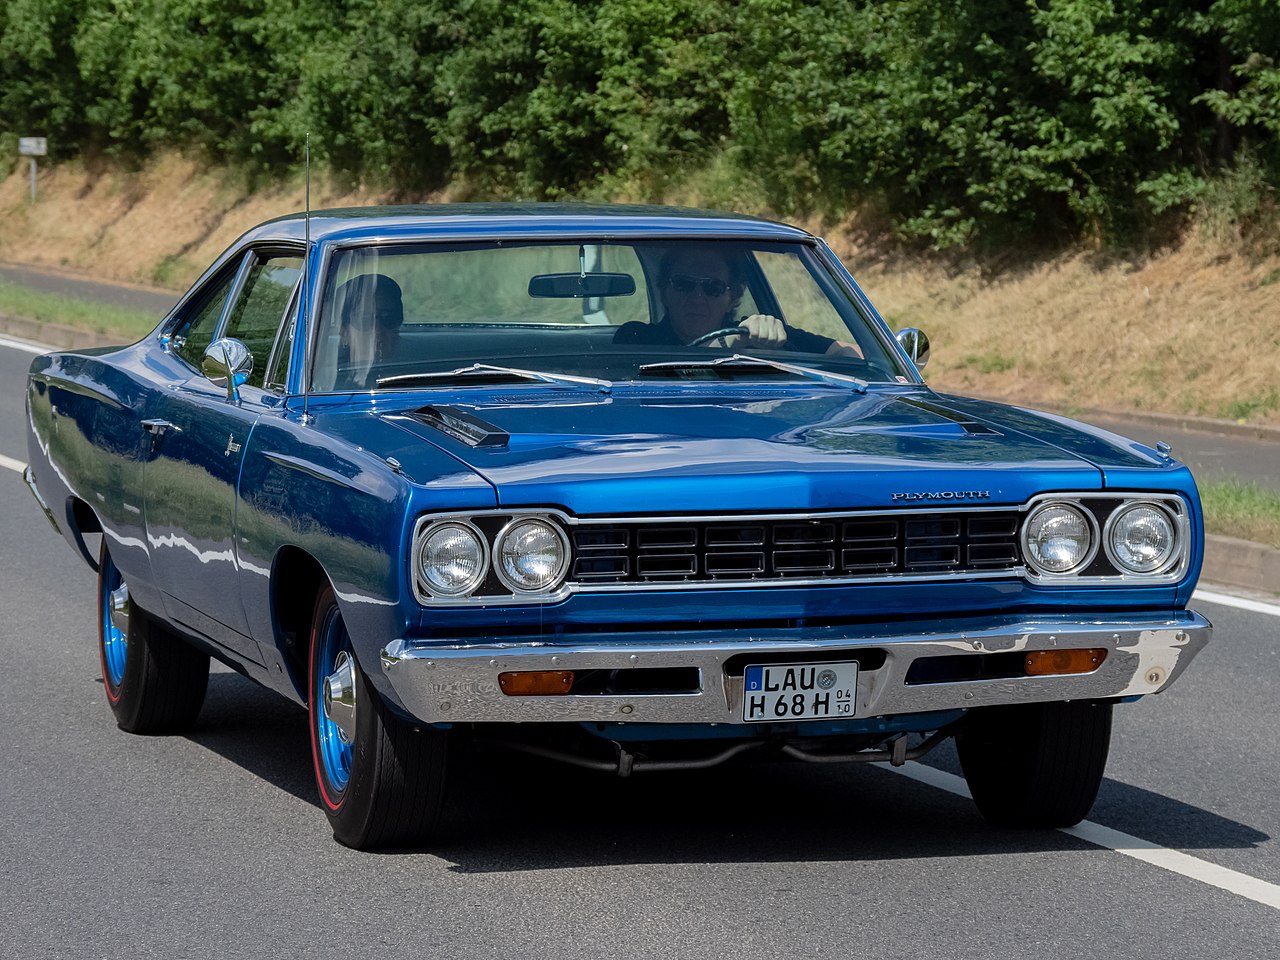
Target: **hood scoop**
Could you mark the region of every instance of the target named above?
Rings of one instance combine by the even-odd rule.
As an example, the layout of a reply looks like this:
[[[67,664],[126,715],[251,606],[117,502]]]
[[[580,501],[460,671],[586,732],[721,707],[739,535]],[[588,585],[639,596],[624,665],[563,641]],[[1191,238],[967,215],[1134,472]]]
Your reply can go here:
[[[436,429],[473,448],[484,447],[489,448],[506,447],[510,439],[509,433],[501,428],[470,413],[448,405],[428,405],[408,413],[410,418]]]
[[[966,435],[1000,435],[999,431],[984,423],[972,419],[938,404],[916,398],[899,398],[898,402],[923,410],[953,423],[960,427]]]

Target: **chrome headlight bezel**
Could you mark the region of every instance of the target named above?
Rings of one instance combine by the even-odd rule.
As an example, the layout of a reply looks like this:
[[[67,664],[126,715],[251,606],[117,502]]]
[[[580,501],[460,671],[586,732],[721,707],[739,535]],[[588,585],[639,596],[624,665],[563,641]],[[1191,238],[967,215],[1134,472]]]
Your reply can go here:
[[[1022,521],[1018,536],[1024,563],[1037,576],[1047,578],[1076,578],[1080,572],[1087,569],[1097,555],[1101,538],[1097,518],[1083,504],[1075,500],[1054,498],[1038,503],[1028,511]],[[1051,509],[1064,509],[1076,514],[1083,520],[1090,537],[1082,558],[1070,567],[1062,570],[1055,570],[1042,566],[1035,558],[1030,546],[1029,535],[1033,520],[1039,515]]]
[[[569,581],[574,559],[573,542],[570,533],[572,518],[553,508],[529,509],[482,509],[421,514],[416,520],[408,552],[409,583],[414,597],[421,606],[434,608],[486,607],[553,603],[564,599],[573,591]],[[519,583],[499,575],[498,546],[506,535],[521,522],[532,520],[544,523],[555,533],[561,554],[554,582],[545,589],[531,590],[520,588]],[[440,529],[451,525],[466,528],[484,550],[483,575],[471,579],[466,590],[451,593],[440,591],[426,580],[421,569],[424,546],[427,538]]]
[[[433,600],[455,601],[467,599],[483,584],[491,569],[489,540],[478,527],[464,517],[454,517],[421,524],[415,534],[412,555],[412,567],[415,585],[420,595]],[[480,553],[480,561],[477,573],[468,580],[463,588],[451,591],[442,589],[428,578],[423,571],[423,554],[428,540],[434,533],[447,528],[455,528],[465,531],[477,543]]]
[[[552,594],[562,585],[568,572],[571,556],[571,546],[567,535],[560,525],[541,515],[524,515],[514,517],[501,529],[494,539],[492,551],[492,566],[494,574],[500,582],[516,596],[526,597]],[[503,550],[508,539],[520,526],[536,524],[550,531],[558,543],[560,552],[554,575],[545,585],[531,588],[521,584],[508,574],[502,561]]]
[[[1123,503],[1107,517],[1102,538],[1107,559],[1122,575],[1136,577],[1158,577],[1178,563],[1183,553],[1182,530],[1177,518],[1161,503],[1154,500],[1137,499]],[[1159,561],[1148,569],[1134,568],[1121,560],[1113,540],[1118,524],[1126,515],[1143,508],[1152,510],[1164,519],[1169,529],[1169,549]]]

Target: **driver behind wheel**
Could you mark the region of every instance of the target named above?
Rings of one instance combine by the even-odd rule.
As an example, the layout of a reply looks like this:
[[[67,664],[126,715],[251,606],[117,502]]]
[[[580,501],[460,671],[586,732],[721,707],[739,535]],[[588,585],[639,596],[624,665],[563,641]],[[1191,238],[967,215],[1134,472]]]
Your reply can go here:
[[[393,359],[398,348],[401,328],[404,318],[401,288],[392,278],[378,274],[368,274],[355,277],[339,287],[338,296],[341,305],[335,390],[366,390],[375,387],[383,364]]]
[[[788,349],[814,353],[845,353],[847,346],[829,338],[789,327],[779,318],[763,314],[737,317],[746,285],[731,263],[717,249],[680,247],[668,250],[659,262],[658,281],[665,316],[656,324],[633,321],[620,326],[613,339],[616,344],[729,347],[744,347],[759,350]],[[711,337],[714,331],[740,329],[745,332],[734,331]]]

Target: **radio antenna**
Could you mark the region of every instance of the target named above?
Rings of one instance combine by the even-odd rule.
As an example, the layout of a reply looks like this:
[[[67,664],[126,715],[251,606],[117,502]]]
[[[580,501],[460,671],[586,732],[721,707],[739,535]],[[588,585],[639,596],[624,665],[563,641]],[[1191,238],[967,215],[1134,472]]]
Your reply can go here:
[[[304,154],[305,160],[304,225],[305,234],[304,259],[297,328],[306,331],[304,320],[309,319],[309,305],[307,294],[310,269],[311,248],[310,231],[310,155],[309,147],[310,138],[309,131],[305,138]],[[310,422],[308,410],[310,384],[307,367],[307,350],[304,342],[302,379],[303,393],[303,411],[301,421],[304,426]]]

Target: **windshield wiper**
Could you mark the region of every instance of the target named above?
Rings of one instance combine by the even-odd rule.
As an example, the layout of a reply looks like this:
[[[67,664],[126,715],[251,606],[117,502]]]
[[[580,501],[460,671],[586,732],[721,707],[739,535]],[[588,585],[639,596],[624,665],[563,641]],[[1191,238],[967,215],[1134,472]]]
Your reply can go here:
[[[713,370],[719,373],[748,372],[758,372],[761,366],[784,372],[850,385],[861,393],[866,393],[868,382],[857,377],[789,363],[739,354],[734,355],[705,361],[700,360],[674,361],[646,364],[639,367],[639,373],[678,372],[682,370]]]
[[[592,386],[607,394],[612,390],[612,383],[606,380],[562,374],[549,373],[481,363],[476,363],[468,367],[463,367],[448,371],[406,374],[378,378],[377,386],[414,386],[465,381],[511,382],[512,380]]]

